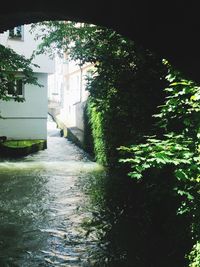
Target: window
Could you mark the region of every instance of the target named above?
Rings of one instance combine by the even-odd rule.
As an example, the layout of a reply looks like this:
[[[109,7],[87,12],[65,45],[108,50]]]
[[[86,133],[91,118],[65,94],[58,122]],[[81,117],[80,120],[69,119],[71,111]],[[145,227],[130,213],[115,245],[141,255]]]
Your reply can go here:
[[[16,80],[15,80],[14,84],[12,83],[8,84],[7,94],[10,95],[12,95],[24,97],[24,84],[22,79],[18,79]]]
[[[12,28],[14,29],[9,30],[9,38],[13,39],[22,40],[23,40],[23,26],[18,26],[16,27]]]

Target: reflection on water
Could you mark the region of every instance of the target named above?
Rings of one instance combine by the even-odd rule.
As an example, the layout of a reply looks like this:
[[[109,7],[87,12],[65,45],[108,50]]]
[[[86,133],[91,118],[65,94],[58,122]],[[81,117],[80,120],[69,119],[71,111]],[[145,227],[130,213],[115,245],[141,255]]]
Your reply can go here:
[[[83,219],[89,215],[82,209],[82,205],[86,200],[77,183],[77,179],[81,176],[101,168],[99,165],[88,160],[84,153],[64,138],[59,137],[59,132],[54,125],[53,122],[49,122],[50,126],[48,141],[48,149],[44,150],[20,159],[1,159],[0,168],[0,267],[18,266],[22,267],[53,266],[91,266],[87,262],[89,249],[95,246],[95,239],[90,237],[86,238],[85,233],[81,226]]]
[[[162,172],[160,176],[154,176],[142,183],[138,183],[125,175],[123,171],[115,170],[108,172],[99,165],[89,160],[85,153],[64,138],[60,138],[60,133],[53,122],[49,121],[48,136],[48,149],[33,154],[20,159],[11,159],[5,158],[0,160],[0,267],[45,267],[49,266],[80,267],[179,267],[186,266],[184,256],[188,250],[188,237],[187,233],[190,223],[187,218],[175,215],[179,201],[173,194],[173,178],[169,179],[167,170]]]

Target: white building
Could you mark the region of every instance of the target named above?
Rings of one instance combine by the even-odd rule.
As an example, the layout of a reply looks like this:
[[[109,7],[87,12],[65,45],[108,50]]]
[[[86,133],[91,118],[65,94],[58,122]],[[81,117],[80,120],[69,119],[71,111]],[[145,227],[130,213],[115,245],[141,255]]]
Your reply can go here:
[[[62,60],[59,56],[55,55],[55,72],[52,74],[48,75],[48,99],[49,103],[55,104],[61,107],[63,99],[64,77],[64,71],[63,58]]]
[[[47,55],[39,55],[32,61],[41,68],[34,67],[33,70],[35,75],[38,79],[39,84],[43,85],[43,87],[27,84],[21,88],[20,93],[26,100],[23,102],[7,101],[0,101],[0,114],[5,119],[0,119],[0,136],[7,136],[8,139],[47,139],[47,119],[48,101],[47,97],[48,85],[48,74],[54,73],[55,69],[54,59],[49,59]],[[23,26],[19,26],[0,34],[0,44],[13,49],[16,53],[23,55],[29,59],[32,54],[33,50],[35,50],[40,41],[34,40],[34,36],[29,32],[30,28],[30,25],[25,25]]]
[[[64,128],[77,128],[84,132],[84,123],[83,116],[85,104],[88,97],[89,93],[86,89],[86,77],[89,70],[93,68],[92,64],[86,64],[80,68],[77,62],[72,61],[65,58],[62,62],[58,61],[59,68],[55,71],[60,70],[60,76],[57,74],[53,74],[50,81],[50,86],[54,90],[49,92],[49,98],[53,100],[56,94],[59,105],[59,115],[55,116],[60,125]],[[53,87],[52,82],[58,85]]]
[[[88,97],[89,93],[86,89],[86,80],[87,72],[92,68],[92,64],[86,64],[82,67],[80,68],[77,64],[77,62],[71,61],[66,61],[65,63],[65,67],[64,78],[65,82],[63,106],[61,110],[60,117],[68,127],[75,127],[79,129],[84,131],[84,127],[83,114],[86,101]]]

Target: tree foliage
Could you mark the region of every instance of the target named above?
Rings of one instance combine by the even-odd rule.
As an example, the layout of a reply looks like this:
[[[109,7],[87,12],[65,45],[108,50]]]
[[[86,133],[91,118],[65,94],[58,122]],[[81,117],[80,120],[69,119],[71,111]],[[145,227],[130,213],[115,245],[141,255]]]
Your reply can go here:
[[[150,168],[161,168],[165,165],[174,165],[174,173],[177,179],[190,184],[189,189],[191,185],[190,182],[199,182],[200,165],[199,146],[199,139],[200,135],[199,131],[200,127],[200,122],[199,118],[200,112],[200,87],[193,82],[181,78],[180,74],[176,72],[170,67],[167,78],[170,82],[169,87],[165,89],[168,95],[164,104],[165,105],[159,106],[160,112],[153,116],[158,119],[157,126],[163,130],[161,137],[161,139],[156,136],[148,136],[145,143],[131,146],[132,147],[121,147],[118,149],[124,152],[130,154],[130,158],[123,159],[119,160],[124,163],[130,163],[132,171],[128,174],[133,178],[142,179],[144,171]],[[189,199],[193,199],[189,192],[185,192]],[[180,195],[184,193],[184,192],[179,190]]]
[[[162,169],[169,165],[176,180],[173,187],[175,193],[181,197],[181,205],[178,207],[177,214],[182,214],[187,213],[191,218],[190,226],[192,239],[197,242],[189,256],[190,261],[192,261],[190,266],[198,266],[199,262],[199,245],[200,229],[199,225],[200,213],[199,207],[200,191],[200,130],[200,87],[192,81],[183,79],[180,73],[172,68],[169,63],[165,61],[169,68],[169,72],[166,78],[170,82],[169,86],[165,90],[167,94],[165,103],[159,107],[159,113],[153,116],[157,119],[157,127],[161,129],[160,135],[148,136],[145,143],[142,143],[128,147],[121,146],[119,149],[124,157],[120,161],[125,164],[128,164],[131,168],[129,176],[137,179],[138,183],[147,178],[146,172],[151,169]]]
[[[167,71],[159,58],[149,50],[143,48],[127,38],[110,29],[90,24],[60,21],[51,21],[39,23],[41,30],[35,37],[43,40],[35,54],[47,53],[53,56],[56,52],[62,56],[66,53],[70,59],[74,60],[81,66],[88,62],[94,64],[94,70],[88,78],[87,83],[87,89],[90,94],[88,111],[94,138],[94,147],[96,158],[105,164],[117,164],[118,158],[118,151],[115,149],[122,144],[127,145],[135,142],[145,134],[149,133],[152,123],[154,119],[151,115],[155,112],[157,105],[161,103],[163,93],[161,89],[165,83],[164,77]],[[33,24],[32,29],[33,33],[37,25]],[[152,99],[148,103],[146,99]]]
[[[2,45],[0,45],[0,99],[7,101],[13,99],[16,101],[24,101],[24,99],[23,98],[18,96],[17,92],[13,91],[13,94],[8,96],[8,88],[9,86],[14,87],[16,82],[18,79],[22,79],[23,83],[26,84],[26,83],[33,84],[39,86],[40,86],[37,81],[37,79],[34,75],[32,68],[33,66],[38,67],[37,65],[32,63],[32,59],[27,59],[23,56],[18,54],[11,49],[7,48]]]

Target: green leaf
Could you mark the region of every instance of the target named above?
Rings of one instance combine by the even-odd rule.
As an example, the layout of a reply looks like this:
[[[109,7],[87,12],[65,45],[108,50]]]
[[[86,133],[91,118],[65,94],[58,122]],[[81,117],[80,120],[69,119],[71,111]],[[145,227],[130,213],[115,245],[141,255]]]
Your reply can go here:
[[[188,179],[188,175],[181,169],[179,169],[175,171],[175,175],[178,180],[184,180]]]
[[[142,178],[142,174],[140,173],[134,172],[130,172],[129,175],[131,178],[141,179]]]

